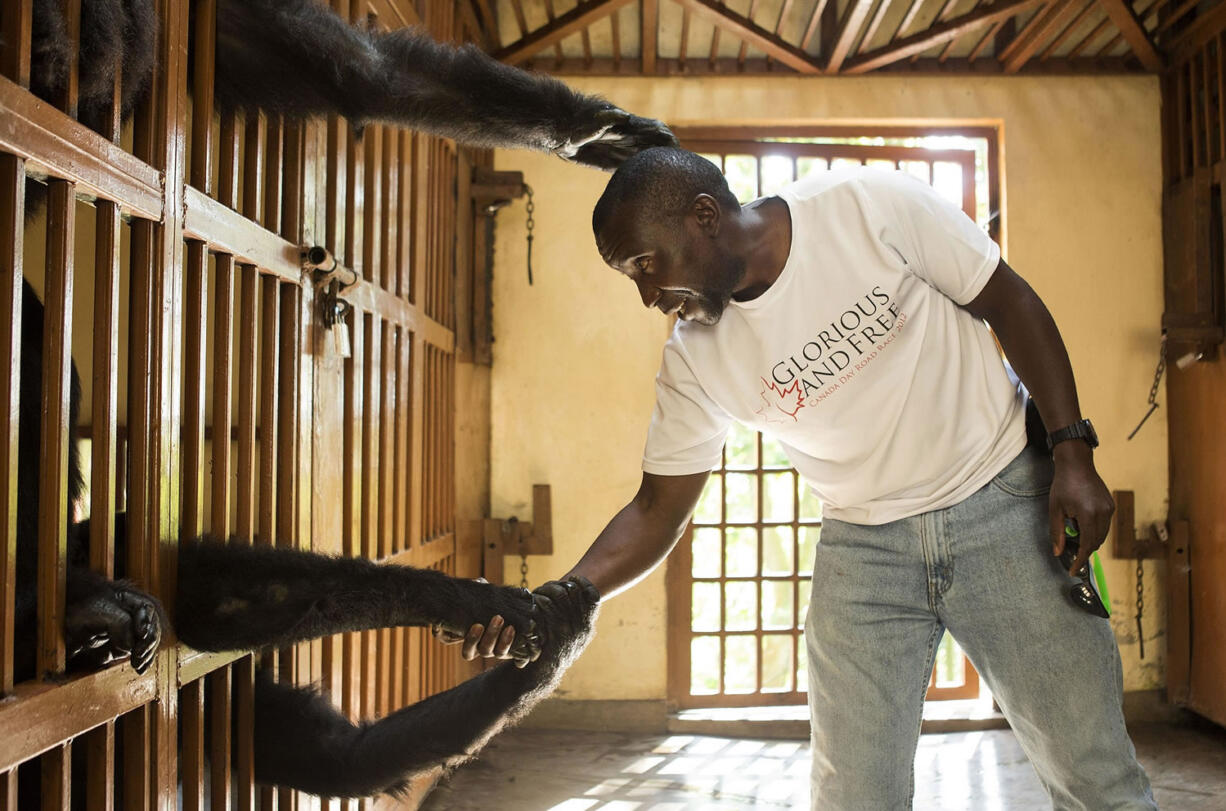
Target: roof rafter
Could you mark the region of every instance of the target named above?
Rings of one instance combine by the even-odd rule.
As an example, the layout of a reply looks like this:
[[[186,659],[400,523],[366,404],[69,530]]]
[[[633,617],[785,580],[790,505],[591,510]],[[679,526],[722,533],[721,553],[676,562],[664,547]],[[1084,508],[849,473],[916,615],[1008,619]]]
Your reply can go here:
[[[529,33],[516,42],[510,44],[493,54],[495,58],[510,64],[521,63],[540,51],[552,45],[629,4],[632,0],[587,0],[545,26]]]
[[[821,66],[804,51],[750,20],[711,0],[675,0],[679,5],[706,19],[725,31],[760,49],[779,62],[802,73],[815,74],[823,72]]]
[[[643,75],[655,75],[657,68],[657,53],[658,7],[657,0],[642,0],[640,10],[641,36],[640,40],[641,62],[641,71]]]
[[[838,73],[850,51],[856,35],[860,30],[871,8],[873,0],[851,0],[845,12],[828,62],[825,70],[832,74]]]
[[[1152,71],[1161,71],[1166,62],[1157,50],[1129,5],[1123,0],[1098,0],[1098,2],[1127,41],[1130,47],[1145,68]]]
[[[1029,8],[1039,4],[1043,0],[1008,0],[983,9],[967,14],[894,42],[874,51],[849,60],[842,72],[849,74],[864,73],[893,63],[963,35],[969,31],[1012,17]]]
[[[1067,26],[1078,11],[1076,0],[1059,0],[1033,26],[1029,26],[1011,45],[1008,53],[1002,55],[1001,61],[1006,73],[1017,73],[1047,40]]]

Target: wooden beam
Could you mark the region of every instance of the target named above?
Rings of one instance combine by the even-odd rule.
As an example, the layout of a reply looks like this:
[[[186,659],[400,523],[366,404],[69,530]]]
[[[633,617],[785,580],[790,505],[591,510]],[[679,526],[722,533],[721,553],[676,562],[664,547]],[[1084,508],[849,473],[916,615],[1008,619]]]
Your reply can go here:
[[[544,6],[547,18],[547,22],[551,24],[555,22],[556,18],[556,13],[553,7],[553,0],[544,0]],[[554,44],[555,58],[555,63],[561,62],[564,55],[559,41]],[[583,31],[584,37],[585,55],[590,61],[590,42],[587,35],[586,27]]]
[[[1165,61],[1151,41],[1129,5],[1123,0],[1098,0],[1100,5],[1123,35],[1144,67],[1150,71],[1157,72],[1163,69]]]
[[[691,58],[683,70],[675,58],[662,58],[658,60],[657,76],[714,76],[765,75],[770,76],[799,75],[775,62],[768,63],[764,58],[751,58],[741,67],[735,57],[719,58],[713,65],[709,60]],[[1022,75],[1099,75],[1140,74],[1144,70],[1130,53],[1125,57],[1067,59],[1062,57],[1053,57],[1045,61],[1031,60],[1022,71]],[[964,58],[949,58],[943,64],[936,58],[922,57],[913,63],[906,59],[898,60],[883,68],[881,72],[939,76],[962,75],[1003,75],[1002,66],[993,58],[981,57],[971,62]],[[548,71],[559,77],[637,76],[638,66],[623,61],[620,70],[616,69],[610,57],[595,57],[589,67],[580,56],[564,59],[559,69]]]
[[[897,26],[887,42],[892,45],[899,37],[911,24],[914,20],[922,4],[919,0],[910,0],[910,5],[900,20]]]
[[[640,12],[641,32],[641,71],[643,75],[655,75],[657,68],[658,7],[657,0],[641,0]]]
[[[1067,28],[1071,20],[1078,11],[1075,0],[1060,0],[1038,25],[1034,26],[1033,30],[1025,33],[1015,43],[1016,47],[1011,54],[1001,59],[1006,73],[1016,73],[1038,51],[1039,47],[1056,33]]]
[[[1007,1],[932,27],[927,30],[905,38],[877,50],[849,60],[842,73],[860,74],[888,65],[958,37],[970,31],[1004,20],[1040,3],[1042,0],[1007,0]]]
[[[805,52],[744,17],[710,0],[677,0],[679,5],[710,21],[727,32],[762,50],[769,56],[783,64],[805,74],[817,74],[822,72],[820,65]]]
[[[484,29],[487,33],[492,47],[496,47],[501,44],[495,16],[494,15],[488,0],[472,0],[475,4]]]
[[[846,10],[826,66],[826,72],[833,74],[839,73],[861,27],[872,6],[872,0],[851,0]]]
[[[1083,51],[1105,31],[1110,24],[1110,17],[1104,17],[1094,28],[1077,43],[1072,47],[1066,56],[1071,59],[1076,57]]]
[[[494,53],[494,57],[509,64],[518,64],[528,59],[533,55],[629,4],[633,0],[589,0],[560,16],[553,22],[527,35]]]
[[[823,11],[827,3],[827,0],[818,0],[815,6],[805,30],[800,46],[802,50],[807,50],[810,42],[816,31]]]
[[[1077,15],[1043,50],[1039,55],[1039,60],[1046,60],[1075,32],[1092,10],[1096,9],[1097,5],[1093,0],[1089,0]]]
[[[879,4],[876,10],[861,42],[861,47],[865,47],[870,44],[881,24],[886,12],[891,4],[889,0],[883,0]]]
[[[969,53],[966,58],[968,64],[973,63],[978,57],[996,32],[1003,23],[1003,21],[998,21],[991,26]]]
[[[743,66],[747,57],[748,43],[743,39],[738,52],[738,62]],[[750,0],[750,4],[745,17],[752,22],[758,8],[760,0]]]
[[[1007,45],[995,53],[997,60],[1001,62],[1002,66],[1009,60],[1024,46],[1033,39],[1035,32],[1046,25],[1057,12],[1064,0],[1043,0],[1047,4],[1042,7],[1027,21],[1025,25]]]

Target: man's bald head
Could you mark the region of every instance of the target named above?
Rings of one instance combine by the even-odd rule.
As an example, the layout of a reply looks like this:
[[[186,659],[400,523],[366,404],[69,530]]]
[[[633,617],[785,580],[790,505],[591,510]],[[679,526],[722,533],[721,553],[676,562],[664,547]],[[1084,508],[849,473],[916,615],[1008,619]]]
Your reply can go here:
[[[710,161],[692,152],[674,147],[657,147],[642,151],[625,161],[612,177],[593,211],[593,231],[600,245],[602,236],[610,226],[616,224],[636,229],[645,224],[679,224],[700,194],[706,194],[716,200],[724,211],[737,211],[739,206],[719,168]]]

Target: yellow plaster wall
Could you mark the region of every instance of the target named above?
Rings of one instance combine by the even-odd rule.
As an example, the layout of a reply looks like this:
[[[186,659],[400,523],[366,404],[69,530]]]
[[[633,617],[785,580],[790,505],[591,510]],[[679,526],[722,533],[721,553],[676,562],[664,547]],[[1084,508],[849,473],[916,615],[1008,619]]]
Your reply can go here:
[[[1124,439],[1143,412],[1156,360],[1162,302],[1159,83],[1149,78],[864,78],[590,79],[573,83],[636,112],[678,124],[797,124],[924,120],[1000,122],[1003,130],[1007,257],[1049,304],[1069,346],[1085,413],[1093,418],[1103,440],[1097,462],[1110,487],[1136,491],[1138,525],[1166,516],[1168,439],[1161,410],[1132,443]],[[492,382],[492,506],[494,516],[528,513],[532,483],[552,484],[555,555],[529,560],[533,585],[564,573],[638,486],[642,446],[653,403],[653,379],[667,327],[663,316],[643,309],[632,285],[602,264],[590,233],[590,212],[608,177],[535,153],[499,152],[497,167],[524,171],[536,201],[535,286],[526,285],[523,202],[499,213],[494,298],[495,359]],[[565,679],[562,696],[586,699],[648,699],[666,696],[665,594],[662,566],[644,582],[604,606],[597,639]],[[1164,604],[1155,563],[1146,564],[1146,660],[1139,661],[1135,642],[1133,565],[1107,560],[1107,568],[1129,691],[1162,686]],[[508,572],[518,572],[518,560],[507,559]]]

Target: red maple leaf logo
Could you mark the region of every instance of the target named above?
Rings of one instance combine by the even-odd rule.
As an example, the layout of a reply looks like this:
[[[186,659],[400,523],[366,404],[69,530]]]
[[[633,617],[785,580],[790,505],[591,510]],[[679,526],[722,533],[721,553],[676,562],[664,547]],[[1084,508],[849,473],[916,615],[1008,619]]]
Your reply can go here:
[[[794,380],[789,386],[782,388],[777,384],[760,377],[763,387],[760,395],[763,405],[754,412],[768,422],[786,422],[775,415],[776,411],[790,418],[794,421],[799,421],[796,415],[804,406],[804,397],[799,379]]]

